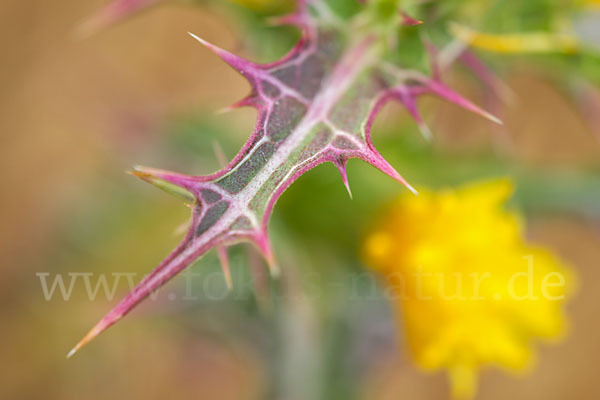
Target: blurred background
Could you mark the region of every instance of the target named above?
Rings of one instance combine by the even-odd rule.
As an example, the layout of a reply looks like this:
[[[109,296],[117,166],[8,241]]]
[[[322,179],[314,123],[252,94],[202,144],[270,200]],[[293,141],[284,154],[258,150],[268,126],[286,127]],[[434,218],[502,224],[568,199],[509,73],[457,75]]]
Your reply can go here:
[[[103,0],[74,1],[4,0],[0,3],[0,112],[1,151],[0,354],[0,399],[213,398],[225,399],[437,399],[448,398],[444,374],[423,375],[406,359],[389,305],[384,301],[376,281],[363,266],[357,249],[375,211],[371,204],[384,204],[404,189],[371,167],[353,159],[348,170],[355,200],[350,200],[333,165],[324,165],[303,176],[279,201],[270,226],[284,274],[280,282],[271,281],[259,256],[247,245],[232,248],[233,291],[227,293],[216,257],[212,252],[190,268],[194,275],[178,276],[149,301],[70,360],[65,359],[66,352],[128,289],[126,276],[119,281],[112,299],[100,294],[91,300],[81,279],[75,281],[68,301],[56,293],[47,300],[41,283],[63,273],[68,289],[70,273],[90,273],[93,287],[99,274],[127,273],[136,281],[148,272],[177,244],[189,212],[180,202],[123,173],[136,163],[194,174],[207,174],[219,168],[218,152],[232,159],[253,127],[255,112],[249,108],[222,115],[215,112],[241,98],[249,90],[244,80],[186,34],[188,30],[220,46],[259,61],[273,60],[287,51],[298,35],[292,29],[266,28],[260,17],[289,8],[287,3],[250,8],[217,2],[200,6],[176,2],[157,6],[84,39],[77,39],[74,28],[105,4]],[[478,399],[600,399],[596,360],[600,354],[600,268],[600,94],[582,72],[545,61],[495,57],[514,99],[503,109],[504,129],[500,130],[453,106],[431,99],[422,104],[436,140],[427,144],[399,106],[390,105],[376,123],[373,141],[410,183],[437,187],[485,177],[510,176],[518,184],[514,205],[528,217],[527,238],[553,249],[577,270],[580,290],[569,305],[570,333],[562,345],[541,348],[537,367],[525,378],[513,378],[492,369],[483,373]],[[449,74],[448,81],[468,97],[485,104],[483,88],[459,70]],[[586,64],[586,74],[600,78],[600,64]]]

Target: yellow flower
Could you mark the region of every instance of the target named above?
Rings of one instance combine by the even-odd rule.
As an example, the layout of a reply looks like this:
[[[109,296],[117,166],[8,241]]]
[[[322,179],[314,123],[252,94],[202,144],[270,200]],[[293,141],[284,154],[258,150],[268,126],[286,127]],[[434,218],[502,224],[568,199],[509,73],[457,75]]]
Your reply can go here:
[[[476,389],[477,373],[480,368],[494,365],[510,371],[524,371],[531,363],[534,356],[532,345],[535,339],[546,340],[559,339],[565,332],[564,303],[573,286],[572,272],[547,249],[526,243],[523,237],[523,222],[518,215],[502,208],[513,190],[510,181],[499,180],[436,192],[421,190],[419,196],[405,195],[396,200],[366,239],[363,249],[366,262],[383,277],[385,294],[392,302],[406,332],[406,340],[414,361],[425,370],[447,369],[454,398],[473,398]]]

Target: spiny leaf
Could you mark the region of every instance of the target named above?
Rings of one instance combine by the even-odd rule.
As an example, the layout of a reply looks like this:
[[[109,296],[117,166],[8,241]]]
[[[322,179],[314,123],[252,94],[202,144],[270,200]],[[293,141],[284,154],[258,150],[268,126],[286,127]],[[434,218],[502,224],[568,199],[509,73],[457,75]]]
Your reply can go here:
[[[298,44],[282,59],[268,64],[259,64],[243,59],[192,34],[199,41],[247,79],[251,87],[250,94],[235,106],[254,106],[259,113],[253,133],[236,156],[222,169],[208,176],[194,176],[147,168],[137,168],[135,175],[189,201],[193,199],[190,229],[181,244],[145,278],[78,343],[68,356],[119,320],[151,293],[212,248],[217,248],[227,273],[225,246],[244,241],[253,243],[264,256],[274,274],[278,271],[267,232],[269,217],[278,198],[298,177],[319,164],[331,162],[339,169],[345,186],[350,191],[345,168],[348,158],[362,159],[407,187],[411,192],[417,193],[374,147],[370,134],[376,116],[385,104],[393,100],[400,101],[424,130],[424,123],[416,107],[416,100],[420,95],[433,94],[497,122],[495,118],[445,86],[436,75],[434,80],[414,71],[402,70],[381,61],[387,39],[383,30],[365,28],[363,17],[358,24],[338,24],[323,3],[303,1],[294,15],[280,20],[297,25],[303,32]]]

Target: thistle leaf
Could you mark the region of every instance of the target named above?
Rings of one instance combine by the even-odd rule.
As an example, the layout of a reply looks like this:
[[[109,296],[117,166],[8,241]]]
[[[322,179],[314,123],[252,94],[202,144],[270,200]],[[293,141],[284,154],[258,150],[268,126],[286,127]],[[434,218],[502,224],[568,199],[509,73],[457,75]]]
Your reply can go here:
[[[235,106],[254,106],[258,112],[257,122],[253,132],[238,154],[222,169],[208,176],[194,176],[146,168],[137,168],[135,175],[193,204],[190,228],[180,245],[146,277],[75,346],[70,355],[124,316],[146,297],[212,248],[217,248],[227,272],[227,264],[224,247],[239,242],[252,242],[263,255],[274,275],[278,269],[267,232],[269,217],[278,198],[301,175],[322,163],[331,162],[340,170],[344,184],[350,193],[345,167],[348,159],[357,158],[363,160],[404,185],[412,192],[417,193],[374,147],[370,134],[372,125],[381,108],[390,100],[400,101],[423,129],[425,125],[416,107],[416,99],[423,94],[434,94],[493,120],[495,118],[448,88],[437,77],[429,78],[414,71],[401,70],[381,62],[387,39],[380,30],[364,28],[364,18],[356,28],[351,24],[338,25],[322,2],[302,1],[296,13],[279,21],[294,24],[302,30],[301,38],[295,47],[280,60],[267,64],[258,64],[244,59],[190,34],[247,79],[251,87],[250,94]]]

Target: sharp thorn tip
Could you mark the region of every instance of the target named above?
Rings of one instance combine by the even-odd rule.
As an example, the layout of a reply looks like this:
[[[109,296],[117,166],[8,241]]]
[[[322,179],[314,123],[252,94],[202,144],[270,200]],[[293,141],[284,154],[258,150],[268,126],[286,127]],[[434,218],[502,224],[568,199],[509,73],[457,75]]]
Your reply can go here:
[[[276,263],[272,262],[270,262],[269,265],[269,270],[271,275],[274,279],[278,279],[281,275],[281,272],[279,267]]]
[[[419,129],[423,137],[427,142],[431,142],[433,139],[433,135],[427,124],[423,123],[421,124],[419,124]]]
[[[406,183],[406,186],[410,192],[411,191],[414,195],[418,196],[419,194],[417,190],[413,187],[410,184]]]
[[[227,287],[230,292],[233,286],[229,262],[228,254],[225,246],[217,246],[218,259],[219,258],[221,264],[222,270]]]
[[[90,342],[106,329],[109,325],[105,324],[102,320],[97,324],[77,343],[69,352],[66,357],[67,359],[70,358],[83,347]]]
[[[351,190],[348,180],[345,180],[344,183],[344,185],[346,189],[351,200],[353,199],[352,191]]]
[[[217,115],[222,115],[228,113],[232,111],[232,107],[231,106],[227,106],[216,110],[215,113]]]
[[[204,40],[200,38],[196,35],[193,33],[188,31],[187,33],[193,38],[201,42],[205,42]]]
[[[76,348],[71,349],[68,353],[67,352],[66,359],[70,359],[76,352],[77,351]]]
[[[491,121],[501,126],[504,126],[504,122],[499,118],[495,116],[490,114],[490,117]]]

